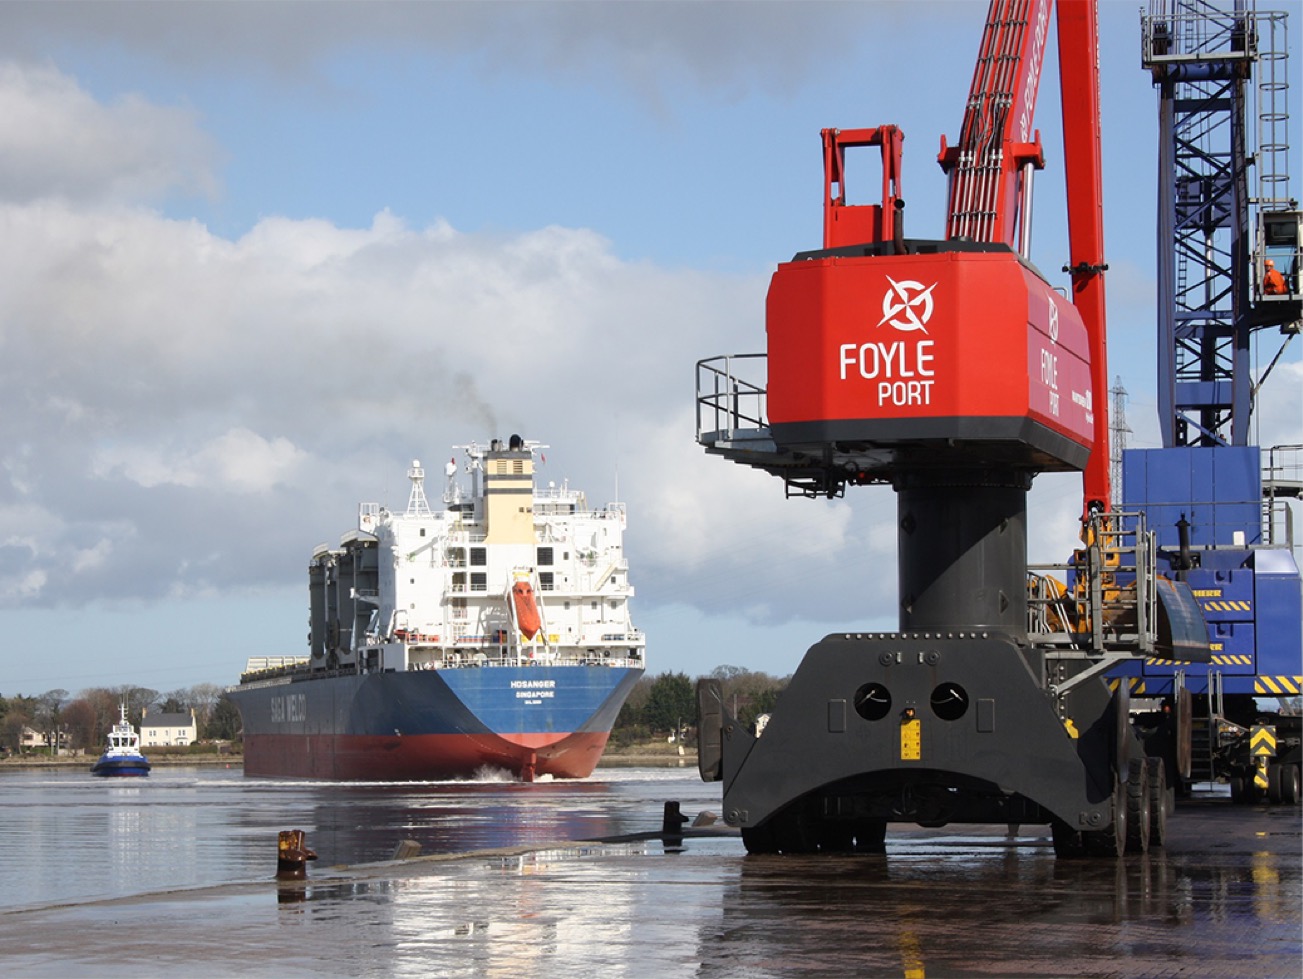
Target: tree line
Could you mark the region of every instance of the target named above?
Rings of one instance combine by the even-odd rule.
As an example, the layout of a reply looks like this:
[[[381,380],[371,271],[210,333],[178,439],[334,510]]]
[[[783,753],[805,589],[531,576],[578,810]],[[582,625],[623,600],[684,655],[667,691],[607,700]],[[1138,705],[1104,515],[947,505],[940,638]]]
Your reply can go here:
[[[622,708],[612,731],[612,743],[619,746],[666,738],[696,742],[696,683],[681,671],[641,677]],[[786,686],[791,677],[777,678],[767,673],[751,671],[736,666],[726,665],[715,668],[707,677],[721,682],[725,704],[742,724],[750,726],[758,716],[772,711],[780,693]]]
[[[196,739],[200,741],[235,740],[241,731],[238,711],[219,685],[206,683],[161,694],[155,690],[129,685],[106,688],[89,688],[72,697],[64,689],[55,689],[36,696],[0,697],[0,749],[7,753],[16,753],[22,748],[24,728],[36,731],[46,749],[52,750],[56,745],[65,749],[93,752],[104,747],[110,729],[120,716],[120,705],[125,705],[129,722],[138,729],[146,709],[156,713],[188,713],[193,708],[196,721]]]

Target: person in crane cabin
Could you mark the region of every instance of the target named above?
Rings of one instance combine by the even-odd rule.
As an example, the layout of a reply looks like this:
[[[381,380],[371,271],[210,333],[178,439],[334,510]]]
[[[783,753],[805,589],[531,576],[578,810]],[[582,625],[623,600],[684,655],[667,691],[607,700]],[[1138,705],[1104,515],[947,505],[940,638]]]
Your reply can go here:
[[[1267,258],[1264,262],[1265,270],[1263,282],[1263,293],[1267,295],[1284,295],[1287,291],[1286,284],[1283,276],[1275,267],[1273,260]]]

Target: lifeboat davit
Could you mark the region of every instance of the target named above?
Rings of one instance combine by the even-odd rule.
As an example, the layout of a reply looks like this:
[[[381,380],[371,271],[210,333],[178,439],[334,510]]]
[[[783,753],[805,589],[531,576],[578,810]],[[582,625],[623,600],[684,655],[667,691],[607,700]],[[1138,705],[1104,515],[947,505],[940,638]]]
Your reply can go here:
[[[528,639],[532,639],[539,631],[541,627],[541,620],[531,583],[524,581],[519,581],[512,586],[512,598],[518,627],[521,633]]]

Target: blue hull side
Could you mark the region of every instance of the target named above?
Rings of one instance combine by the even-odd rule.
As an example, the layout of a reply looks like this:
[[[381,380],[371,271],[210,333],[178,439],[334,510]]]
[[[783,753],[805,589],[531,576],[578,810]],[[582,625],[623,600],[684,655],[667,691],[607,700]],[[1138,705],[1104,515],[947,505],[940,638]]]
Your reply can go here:
[[[96,776],[115,777],[132,777],[147,776],[151,768],[150,763],[142,756],[134,757],[102,758],[92,766],[91,773]]]
[[[246,774],[293,777],[399,779],[471,776],[482,764],[503,767],[527,777],[538,773],[580,778],[592,771],[621,706],[643,670],[581,666],[539,667],[493,667],[333,676],[313,676],[237,688],[230,693],[243,717]]]

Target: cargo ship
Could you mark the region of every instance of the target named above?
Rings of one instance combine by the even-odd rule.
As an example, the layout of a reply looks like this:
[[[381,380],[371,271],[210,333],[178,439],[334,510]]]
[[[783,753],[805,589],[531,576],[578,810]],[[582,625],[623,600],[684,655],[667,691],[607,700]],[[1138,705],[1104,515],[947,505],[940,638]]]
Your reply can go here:
[[[455,447],[464,457],[447,462],[441,509],[429,506],[419,460],[409,468],[410,495],[403,513],[370,502],[360,504],[357,523],[336,546],[319,545],[309,561],[309,647],[307,656],[253,658],[229,694],[242,715],[245,775],[335,780],[415,781],[482,777],[489,772],[506,772],[518,779],[587,777],[598,763],[620,708],[644,670],[645,639],[631,623],[629,602],[634,593],[623,549],[626,509],[621,502],[590,509],[584,493],[563,484],[536,485],[535,472],[546,446],[513,435],[509,440]]]

